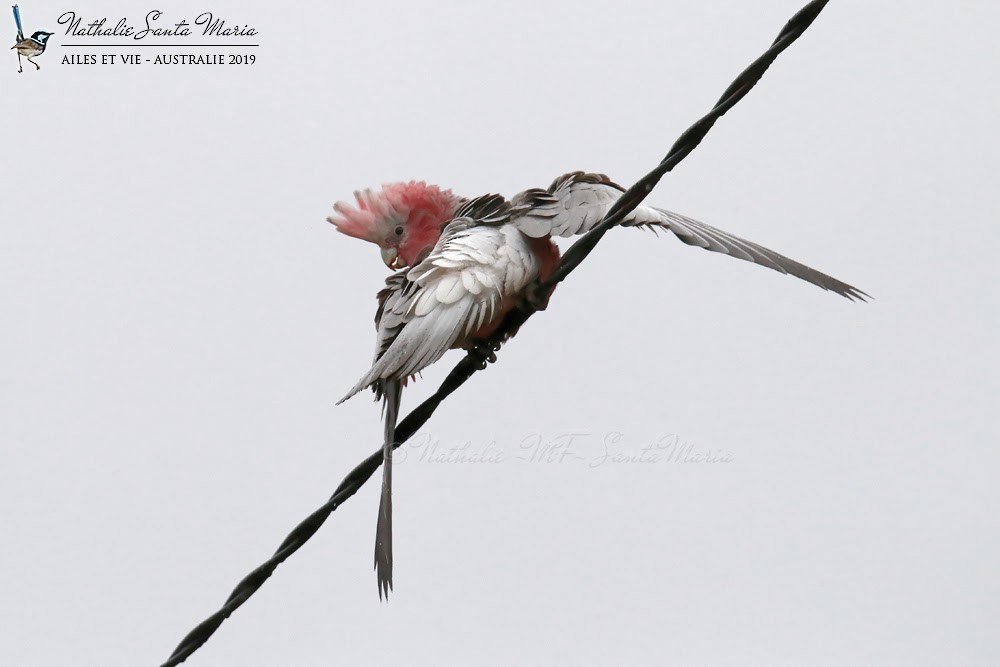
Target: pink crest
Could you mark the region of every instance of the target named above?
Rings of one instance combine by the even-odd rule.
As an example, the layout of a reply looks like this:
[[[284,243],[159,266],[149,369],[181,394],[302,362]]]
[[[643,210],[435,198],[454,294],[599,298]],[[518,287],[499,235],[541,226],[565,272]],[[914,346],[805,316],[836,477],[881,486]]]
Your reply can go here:
[[[344,234],[386,247],[393,244],[395,228],[404,225],[410,232],[425,236],[431,230],[417,229],[430,225],[439,225],[450,218],[458,200],[450,191],[424,182],[411,181],[404,183],[384,184],[380,190],[367,189],[355,192],[356,206],[340,201],[334,205],[335,215],[328,217],[328,221],[335,225]]]

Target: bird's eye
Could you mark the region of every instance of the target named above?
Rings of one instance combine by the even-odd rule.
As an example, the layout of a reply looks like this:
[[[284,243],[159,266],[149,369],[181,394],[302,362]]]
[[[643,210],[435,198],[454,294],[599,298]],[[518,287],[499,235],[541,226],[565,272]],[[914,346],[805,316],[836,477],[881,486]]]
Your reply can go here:
[[[402,235],[404,231],[404,227],[402,226],[397,226],[394,231],[397,236],[402,236]]]

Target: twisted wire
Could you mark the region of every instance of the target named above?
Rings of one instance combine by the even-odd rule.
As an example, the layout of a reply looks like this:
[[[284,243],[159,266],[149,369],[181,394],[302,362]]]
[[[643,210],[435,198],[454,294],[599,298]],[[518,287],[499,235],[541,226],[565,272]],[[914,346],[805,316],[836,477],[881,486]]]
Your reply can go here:
[[[571,246],[552,275],[537,286],[539,294],[546,294],[580,265],[610,228],[618,224],[641,203],[665,174],[670,171],[698,146],[717,121],[753,88],[777,56],[801,36],[830,0],[813,0],[791,18],[768,49],[742,72],[729,86],[712,109],[684,132],[657,166],[631,186],[611,208],[599,224]],[[203,621],[187,634],[162,667],[173,667],[180,664],[207,642],[226,619],[258,590],[278,566],[305,544],[320,528],[332,512],[359,490],[382,464],[383,454],[380,448],[350,471],[327,501],[293,529],[270,558],[240,581],[221,608]],[[470,351],[452,370],[435,392],[407,415],[397,426],[395,448],[401,446],[424,425],[443,401],[486,365],[481,355]],[[534,305],[526,304],[509,312],[494,334],[485,342],[494,351],[538,310]]]

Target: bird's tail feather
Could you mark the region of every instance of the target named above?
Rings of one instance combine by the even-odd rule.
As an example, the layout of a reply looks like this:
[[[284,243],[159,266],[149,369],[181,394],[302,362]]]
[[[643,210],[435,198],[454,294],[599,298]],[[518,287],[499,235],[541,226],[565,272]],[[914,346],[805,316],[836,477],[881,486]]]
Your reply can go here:
[[[18,5],[14,4],[13,7],[13,12],[15,21],[17,28],[17,38],[20,43],[24,38],[23,29]]]
[[[391,497],[392,475],[392,453],[395,440],[395,430],[401,396],[401,384],[399,380],[384,380],[382,389],[385,403],[385,432],[383,450],[383,476],[380,503],[378,514],[374,560],[377,577],[380,599],[387,599],[392,586],[393,555],[392,550],[392,502]]]

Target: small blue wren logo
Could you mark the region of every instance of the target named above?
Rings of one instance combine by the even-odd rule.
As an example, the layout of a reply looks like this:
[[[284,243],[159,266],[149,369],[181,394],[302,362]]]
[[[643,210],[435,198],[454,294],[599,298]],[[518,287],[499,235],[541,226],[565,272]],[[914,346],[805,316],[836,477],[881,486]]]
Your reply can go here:
[[[23,67],[21,63],[21,56],[23,56],[36,67],[36,71],[41,68],[32,58],[42,54],[45,50],[47,40],[53,33],[42,30],[34,32],[30,37],[24,37],[20,14],[18,5],[13,5],[13,12],[17,30],[16,44],[11,49],[17,51],[19,66],[19,73],[23,73]]]

